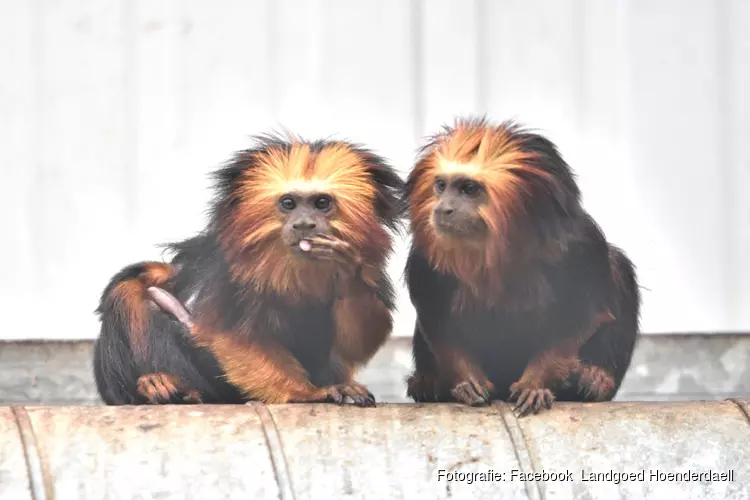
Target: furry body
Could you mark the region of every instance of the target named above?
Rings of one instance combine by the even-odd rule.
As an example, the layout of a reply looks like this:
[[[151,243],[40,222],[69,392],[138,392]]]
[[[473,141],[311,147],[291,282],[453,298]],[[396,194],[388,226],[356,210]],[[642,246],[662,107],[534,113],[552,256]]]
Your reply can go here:
[[[357,368],[366,363],[388,337],[392,329],[393,288],[384,270],[393,243],[389,230],[397,229],[402,182],[385,160],[354,144],[330,141],[307,142],[300,139],[263,136],[255,148],[241,152],[215,174],[217,190],[207,227],[197,236],[167,247],[175,254],[170,263],[144,262],[126,267],[112,279],[102,295],[98,310],[103,325],[95,350],[94,367],[99,394],[107,404],[172,403],[237,403],[253,400],[271,403],[352,399],[360,405],[374,404],[371,393],[351,379]],[[176,318],[174,311],[159,306],[155,291],[186,307],[190,320]],[[303,239],[311,243],[303,253],[298,245]]]
[[[495,125],[485,120],[462,120],[431,139],[409,177],[406,189],[414,238],[405,273],[409,294],[417,312],[413,349],[415,370],[408,381],[408,394],[416,401],[460,401],[473,405],[485,404],[494,399],[515,399],[522,415],[551,405],[553,399],[573,401],[600,401],[613,399],[629,365],[639,327],[640,296],[633,265],[621,250],[608,243],[600,228],[581,205],[579,191],[571,171],[551,141],[509,122]]]

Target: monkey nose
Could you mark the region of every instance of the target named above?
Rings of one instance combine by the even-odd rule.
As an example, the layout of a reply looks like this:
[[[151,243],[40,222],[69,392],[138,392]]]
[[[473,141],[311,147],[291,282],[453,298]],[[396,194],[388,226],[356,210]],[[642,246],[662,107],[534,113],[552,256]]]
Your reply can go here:
[[[451,215],[455,212],[455,208],[448,206],[443,206],[438,208],[438,213],[443,216]]]
[[[293,224],[293,229],[298,230],[302,230],[307,231],[312,230],[316,228],[316,225],[314,221],[308,220],[304,220],[302,221],[298,221]]]

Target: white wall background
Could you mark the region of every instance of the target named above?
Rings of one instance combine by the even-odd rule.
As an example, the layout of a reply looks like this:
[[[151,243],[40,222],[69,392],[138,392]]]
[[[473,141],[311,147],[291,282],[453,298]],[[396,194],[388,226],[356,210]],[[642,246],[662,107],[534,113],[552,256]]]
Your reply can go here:
[[[392,160],[405,173],[410,167],[419,139],[459,114],[486,112],[495,119],[516,117],[553,138],[578,173],[585,203],[613,242],[625,248],[638,267],[644,290],[643,329],[648,332],[750,330],[750,103],[750,2],[739,0],[517,0],[284,0],[0,0],[0,283],[3,322],[0,338],[94,338],[99,327],[93,311],[106,280],[125,263],[161,256],[155,244],[188,236],[201,227],[209,194],[207,174],[234,151],[249,146],[248,135],[283,126],[312,138],[331,134],[365,143]],[[410,335],[414,313],[402,287],[396,334]],[[400,276],[406,245],[402,242],[390,268]]]

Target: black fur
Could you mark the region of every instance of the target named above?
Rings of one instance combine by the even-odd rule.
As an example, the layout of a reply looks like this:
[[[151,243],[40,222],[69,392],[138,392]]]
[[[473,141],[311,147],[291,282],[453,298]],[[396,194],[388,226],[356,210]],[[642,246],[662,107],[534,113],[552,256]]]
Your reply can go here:
[[[329,385],[336,379],[336,367],[330,355],[333,334],[332,303],[313,303],[294,306],[272,293],[259,293],[246,284],[237,282],[230,273],[228,259],[219,242],[219,233],[235,205],[239,178],[244,170],[258,168],[252,159],[254,153],[261,152],[272,146],[289,149],[289,143],[281,136],[267,135],[256,137],[256,147],[237,153],[234,158],[213,174],[216,194],[211,205],[209,223],[200,234],[180,242],[165,245],[173,254],[172,261],[177,273],[163,288],[184,304],[189,303],[191,311],[213,311],[220,319],[219,327],[240,337],[251,332],[266,332],[288,349],[309,373],[311,382],[316,385]],[[137,396],[136,383],[139,376],[150,373],[165,372],[181,377],[188,387],[198,390],[204,403],[243,403],[246,399],[225,380],[217,362],[207,350],[196,347],[181,324],[150,302],[147,359],[140,362],[135,357],[128,340],[128,321],[122,310],[113,303],[111,291],[121,281],[138,279],[147,263],[130,265],[114,276],[102,294],[97,312],[102,322],[101,331],[95,347],[94,372],[98,391],[104,402],[111,405],[140,404],[144,402]],[[394,231],[399,228],[403,182],[387,162],[364,148],[348,145],[364,157],[379,195],[373,208],[383,224]],[[389,310],[394,308],[394,293],[391,281],[383,273],[377,292]],[[317,141],[310,144],[315,152],[330,143]]]
[[[510,123],[504,123],[520,148],[537,154],[536,166],[554,176],[554,181],[525,171],[518,172],[528,190],[505,235],[492,235],[508,239],[507,254],[492,272],[502,272],[502,290],[497,291],[499,299],[495,306],[484,306],[478,300],[457,312],[452,311],[453,300],[459,285],[458,279],[435,269],[429,262],[424,249],[412,245],[405,270],[405,279],[417,316],[413,344],[415,371],[408,383],[421,376],[436,381],[435,390],[408,391],[415,401],[455,401],[429,346],[434,341],[463,349],[478,364],[495,387],[492,399],[509,399],[511,384],[519,380],[532,356],[581,332],[596,310],[607,307],[617,319],[599,328],[580,351],[581,362],[605,369],[615,379],[615,391],[605,399],[613,398],[629,365],[639,329],[640,296],[634,266],[621,250],[609,244],[600,228],[580,204],[580,194],[572,172],[550,140]],[[574,401],[591,400],[574,376],[567,384],[557,388],[556,399]],[[415,188],[421,180],[419,171],[415,168],[406,183],[406,198],[412,203]],[[425,156],[444,135],[439,135],[422,150]],[[474,125],[489,126],[486,120],[477,120]]]
[[[129,325],[124,311],[112,301],[111,291],[117,284],[130,279],[137,279],[145,269],[146,263],[140,263],[126,267],[114,276],[102,294],[100,304],[96,311],[100,315],[102,322],[100,334],[95,344],[93,365],[96,385],[100,396],[105,403],[111,405],[128,405],[146,403],[136,392],[138,378],[142,375],[159,372],[170,373],[183,379],[188,386],[199,391],[205,403],[232,403],[241,401],[240,394],[230,385],[223,381],[220,368],[208,351],[193,346],[182,325],[171,316],[150,303],[147,343],[148,355],[146,360],[139,360],[134,354],[128,338]],[[173,285],[169,284],[164,288],[173,289]]]

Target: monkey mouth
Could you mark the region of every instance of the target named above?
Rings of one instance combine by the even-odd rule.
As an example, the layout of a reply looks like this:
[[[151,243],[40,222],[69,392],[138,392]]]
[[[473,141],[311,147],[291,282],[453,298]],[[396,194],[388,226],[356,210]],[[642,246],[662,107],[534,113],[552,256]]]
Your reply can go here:
[[[313,250],[321,246],[316,243],[313,243],[313,238],[303,237],[298,239],[294,242],[289,244],[288,247],[291,255],[297,259],[304,261],[317,261],[321,260],[321,255]]]
[[[454,238],[473,238],[481,236],[483,232],[483,228],[478,225],[478,224],[466,221],[447,220],[438,218],[434,218],[433,223],[436,233],[442,236]]]
[[[331,240],[332,235],[326,232],[320,232],[313,235],[300,235],[294,238],[294,240],[286,244],[292,254],[303,259],[315,259],[319,258],[319,254],[315,252],[315,248],[320,247],[322,243],[314,242],[315,239],[322,240]]]
[[[312,248],[312,244],[310,240],[306,238],[302,238],[288,244],[289,249],[293,255],[306,258],[311,258],[312,256],[311,252]]]
[[[469,235],[470,233],[464,229],[458,226],[450,224],[441,224],[436,226],[437,233],[442,236],[456,238],[464,237]]]

